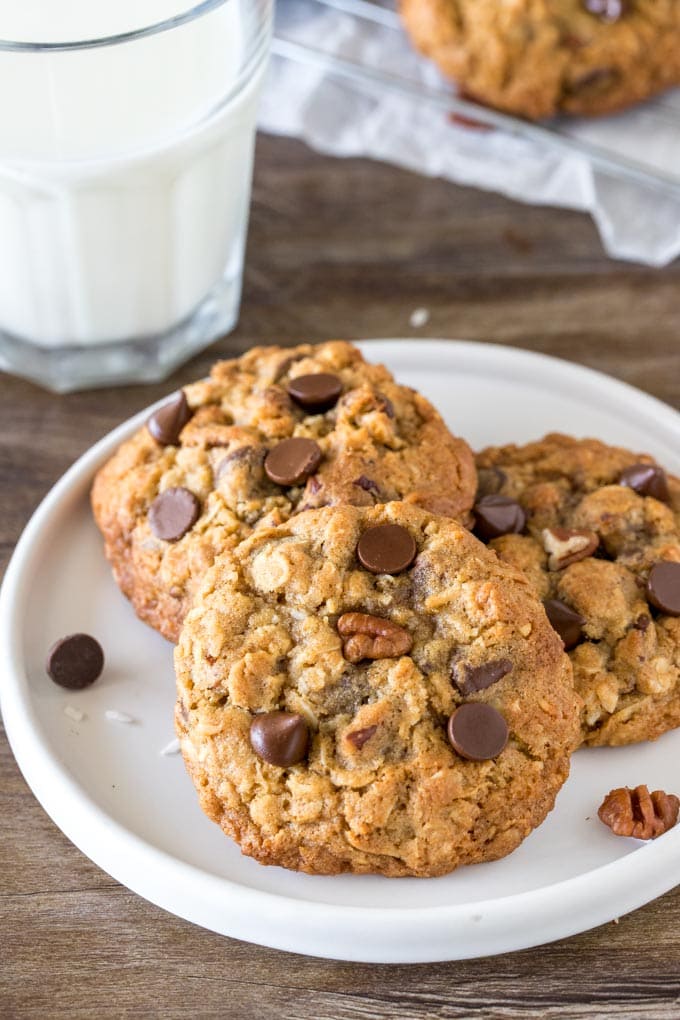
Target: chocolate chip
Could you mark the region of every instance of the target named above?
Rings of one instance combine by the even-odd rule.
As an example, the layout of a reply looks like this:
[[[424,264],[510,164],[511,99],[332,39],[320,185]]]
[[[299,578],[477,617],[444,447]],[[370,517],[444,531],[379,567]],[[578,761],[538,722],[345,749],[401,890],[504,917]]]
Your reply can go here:
[[[380,490],[376,482],[364,475],[361,475],[354,480],[352,484],[361,488],[365,491],[374,493],[374,494],[378,495]]]
[[[388,418],[393,419],[395,418],[394,406],[391,400],[385,395],[379,392],[378,397],[378,407]]]
[[[269,479],[279,485],[286,486],[292,486],[300,484],[316,471],[322,459],[322,452],[315,440],[299,437],[294,437],[282,441],[268,453],[264,463],[264,469]]]
[[[506,534],[522,532],[526,524],[526,514],[518,502],[510,498],[498,495],[486,495],[475,504],[473,510],[475,521],[475,533],[482,539],[487,541]]]
[[[636,619],[633,625],[634,629],[638,630],[644,633],[648,628],[652,622],[650,617],[645,614],[640,614]]]
[[[101,674],[104,664],[104,653],[97,640],[85,633],[78,633],[61,638],[54,643],[47,654],[46,670],[51,679],[60,686],[73,690],[79,690],[93,683]]]
[[[312,475],[307,480],[302,496],[302,500],[298,505],[297,512],[302,512],[306,510],[318,508],[324,504],[324,500],[325,494],[323,485],[318,476]]]
[[[288,374],[289,371],[293,364],[302,359],[303,355],[297,355],[295,356],[287,356],[278,364],[274,377],[275,381],[278,381]]]
[[[615,68],[607,67],[600,67],[582,75],[574,80],[567,89],[571,95],[581,92],[588,92],[596,94],[601,94],[605,92],[616,84],[619,78],[618,72]]]
[[[363,747],[366,742],[370,739],[377,730],[377,724],[348,733],[346,738],[359,750]]]
[[[499,493],[508,478],[502,469],[495,467],[478,469],[478,478],[477,501],[481,500],[482,496],[495,495]]]
[[[359,540],[356,551],[360,562],[369,571],[376,574],[398,574],[412,565],[417,553],[416,542],[408,530],[400,525],[388,524],[375,526],[365,530]]]
[[[512,671],[513,665],[512,661],[507,658],[503,658],[476,666],[472,666],[468,663],[456,664],[453,669],[452,678],[461,693],[466,696],[490,687]]]
[[[469,702],[459,707],[449,718],[447,730],[449,739],[456,752],[462,757],[472,761],[482,761],[494,758],[506,747],[509,734],[508,726],[503,716],[493,706],[482,703]]]
[[[625,12],[625,0],[583,0],[583,5],[586,11],[598,17],[603,21],[610,23],[614,23],[622,17]]]
[[[335,406],[342,392],[342,381],[338,376],[330,373],[317,373],[299,376],[289,381],[287,391],[290,397],[302,408],[312,413],[322,413]]]
[[[639,494],[652,497],[660,501],[670,502],[670,494],[666,474],[663,469],[655,465],[641,463],[637,463],[623,471],[619,479],[619,484],[631,488]]]
[[[309,732],[307,724],[301,715],[284,711],[274,711],[256,715],[250,726],[250,739],[251,745],[258,756],[268,763],[283,767],[295,764],[303,760],[307,752],[309,741]]]
[[[174,487],[164,491],[154,500],[149,509],[148,518],[150,527],[156,537],[169,542],[177,541],[192,528],[199,516],[201,511],[200,503],[195,494],[183,487]]]
[[[654,565],[650,571],[647,583],[647,597],[649,602],[663,613],[673,616],[680,616],[680,563],[668,561],[664,561]]]
[[[577,51],[583,48],[586,44],[585,40],[580,36],[573,33],[565,33],[561,35],[561,44],[565,47],[571,50]]]
[[[577,645],[583,637],[582,629],[586,622],[585,618],[563,602],[556,599],[550,599],[543,603],[546,614],[551,625],[563,641],[565,650],[568,651]]]
[[[171,398],[153,413],[147,421],[147,429],[156,442],[162,445],[174,445],[178,443],[180,433],[192,416],[184,392],[181,390]]]
[[[215,477],[217,482],[221,481],[227,475],[239,469],[244,470],[251,474],[258,472],[262,465],[267,452],[265,447],[257,445],[243,445],[227,453],[220,461],[215,471]]]

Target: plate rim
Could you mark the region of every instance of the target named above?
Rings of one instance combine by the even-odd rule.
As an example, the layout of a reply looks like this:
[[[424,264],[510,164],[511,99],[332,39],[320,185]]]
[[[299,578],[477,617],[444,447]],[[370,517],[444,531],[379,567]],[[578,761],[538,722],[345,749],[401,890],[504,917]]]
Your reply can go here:
[[[93,473],[119,443],[141,425],[166,396],[117,426],[81,455],[46,494],[27,523],[7,567],[0,594],[0,664],[5,680],[0,691],[0,705],[10,746],[29,787],[52,820],[85,855],[115,879],[159,907],[220,934],[279,949],[332,959],[372,963],[420,963],[483,957],[528,948],[585,931],[632,911],[674,887],[680,880],[680,827],[619,859],[570,878],[523,892],[460,904],[429,906],[362,907],[297,898],[287,893],[263,890],[203,870],[146,841],[108,815],[78,784],[41,737],[20,648],[22,610],[27,600],[26,578],[30,578],[42,531],[63,503],[90,486]],[[494,362],[509,359],[517,374],[527,369],[562,373],[563,390],[579,383],[602,396],[603,386],[617,403],[633,400],[636,414],[656,430],[680,434],[680,413],[656,398],[599,371],[538,352],[493,343],[426,338],[394,338],[355,342],[373,360],[384,355],[406,359],[413,354],[421,367],[429,358],[456,354],[494,368]],[[229,917],[215,922],[214,903],[229,899]],[[569,919],[575,901],[579,904],[578,920]],[[330,916],[333,920],[333,938],[327,941]],[[640,880],[641,853],[647,860]]]

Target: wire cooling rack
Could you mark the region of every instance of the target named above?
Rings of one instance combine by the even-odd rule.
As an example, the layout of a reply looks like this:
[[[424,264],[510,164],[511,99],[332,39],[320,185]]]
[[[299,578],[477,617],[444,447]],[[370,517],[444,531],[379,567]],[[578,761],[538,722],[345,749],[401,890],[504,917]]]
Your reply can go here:
[[[430,104],[464,123],[468,121],[497,129],[567,154],[583,156],[600,172],[680,199],[680,164],[673,173],[662,160],[655,165],[639,155],[646,151],[645,139],[653,133],[655,154],[676,145],[680,132],[680,89],[662,96],[615,118],[597,118],[590,120],[559,118],[537,124],[490,109],[457,95],[453,86],[437,75],[429,75],[428,80],[408,74],[401,66],[395,69],[347,58],[328,48],[312,47],[282,15],[274,33],[273,52],[279,57],[317,68],[355,88],[380,95],[387,93]],[[324,9],[339,12],[354,19],[374,35],[377,47],[387,54],[403,44],[403,31],[394,0],[304,0],[310,17]],[[634,118],[630,130],[621,131],[622,118]],[[286,0],[279,0],[279,10],[285,16]]]

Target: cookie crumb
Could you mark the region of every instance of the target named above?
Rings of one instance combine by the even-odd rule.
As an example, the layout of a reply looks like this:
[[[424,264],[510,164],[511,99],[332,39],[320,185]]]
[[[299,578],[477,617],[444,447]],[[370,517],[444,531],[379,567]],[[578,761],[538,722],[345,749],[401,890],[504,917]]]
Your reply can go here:
[[[415,329],[420,328],[426,325],[430,318],[430,313],[428,309],[423,307],[419,307],[412,312],[409,320],[411,327]]]
[[[81,710],[70,705],[64,706],[63,712],[67,717],[75,722],[81,722],[86,718],[85,714]]]
[[[179,753],[180,749],[180,741],[176,738],[166,744],[159,752],[161,756],[170,756]]]
[[[109,709],[105,711],[105,716],[107,720],[124,724],[131,724],[135,722],[134,718],[128,714],[115,709]]]

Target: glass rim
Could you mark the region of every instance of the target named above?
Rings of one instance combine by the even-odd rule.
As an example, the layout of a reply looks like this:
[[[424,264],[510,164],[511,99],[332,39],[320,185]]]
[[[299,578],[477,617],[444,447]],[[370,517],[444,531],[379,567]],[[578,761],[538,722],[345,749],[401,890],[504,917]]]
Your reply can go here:
[[[99,37],[71,41],[49,42],[8,40],[0,38],[0,52],[32,53],[88,50],[123,44],[159,34],[192,22],[233,0],[202,0],[198,3],[190,5],[187,10],[155,23],[127,31]]]

